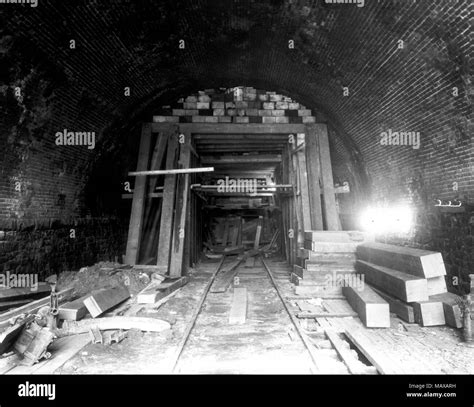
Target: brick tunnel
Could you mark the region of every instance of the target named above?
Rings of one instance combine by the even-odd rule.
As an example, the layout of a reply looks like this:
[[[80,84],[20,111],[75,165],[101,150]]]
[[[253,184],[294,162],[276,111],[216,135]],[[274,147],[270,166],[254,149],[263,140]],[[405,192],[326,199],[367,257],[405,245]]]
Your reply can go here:
[[[72,4],[56,1],[0,2],[1,117],[0,126],[0,272],[3,276],[32,275],[42,282],[56,274],[60,283],[76,282],[75,299],[111,285],[99,279],[101,273],[124,276],[134,299],[156,276],[185,285],[179,289],[200,293],[199,279],[221,261],[238,262],[223,273],[232,272],[234,290],[240,286],[233,270],[245,264],[265,269],[276,288],[280,278],[287,301],[310,297],[327,272],[360,272],[375,289],[374,296],[395,295],[389,307],[393,317],[397,304],[405,310],[419,300],[435,302],[435,295],[467,296],[471,291],[474,262],[474,182],[472,5],[468,0],[384,1],[316,1],[296,0],[250,1],[79,1]],[[426,294],[411,300],[396,288],[401,280],[411,282],[414,275],[428,284]],[[249,285],[248,299],[266,295],[267,286]],[[349,303],[360,317],[360,295],[343,292]],[[467,357],[453,371],[472,374],[472,360]],[[184,372],[201,354],[197,350],[180,363]],[[206,371],[234,372],[231,367],[216,367],[210,362]],[[324,326],[324,322],[297,314],[308,330],[307,321]],[[461,332],[459,318],[451,325],[446,314],[445,324]],[[423,315],[423,305],[414,305],[413,315]],[[433,256],[428,268],[419,258]],[[407,322],[430,325],[420,317]],[[188,310],[201,309],[202,303],[194,302]],[[338,287],[333,301],[344,299]],[[346,335],[356,347],[360,338]],[[368,358],[379,372],[386,370]],[[209,284],[220,282],[215,273]],[[0,308],[13,313],[13,305]],[[222,303],[209,304],[218,311]],[[364,310],[363,325],[369,326]],[[448,300],[439,300],[446,309]]]

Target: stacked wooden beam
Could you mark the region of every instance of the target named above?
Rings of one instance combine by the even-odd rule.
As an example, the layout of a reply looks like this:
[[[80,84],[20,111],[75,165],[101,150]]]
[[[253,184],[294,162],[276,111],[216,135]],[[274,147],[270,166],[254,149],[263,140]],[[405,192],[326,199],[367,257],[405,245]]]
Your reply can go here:
[[[296,286],[295,291],[300,294],[322,296],[342,295],[342,287],[344,280],[347,276],[355,273],[355,263],[356,259],[355,252],[357,246],[365,241],[370,240],[371,236],[365,234],[360,232],[350,231],[306,231],[304,235],[305,238],[304,243],[305,248],[298,251],[298,262],[293,267],[292,281]],[[331,285],[327,284],[331,281]]]
[[[390,310],[406,321],[411,323],[416,322],[424,326],[431,326],[448,324],[459,329],[461,323],[459,306],[454,294],[447,293],[445,278],[446,272],[441,253],[374,242],[369,242],[358,246],[356,267],[357,271],[365,276],[365,281],[375,287],[377,291],[390,305]]]

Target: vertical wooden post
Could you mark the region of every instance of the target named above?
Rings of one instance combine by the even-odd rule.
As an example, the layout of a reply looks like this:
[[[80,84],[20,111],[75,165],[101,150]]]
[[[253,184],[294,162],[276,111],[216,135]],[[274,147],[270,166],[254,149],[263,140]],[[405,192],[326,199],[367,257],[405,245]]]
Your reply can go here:
[[[297,152],[297,158],[300,183],[300,188],[302,211],[302,225],[301,225],[303,232],[311,229],[311,210],[309,194],[308,177],[307,170],[305,149],[304,149]],[[305,144],[305,134],[297,134],[296,145],[297,148]]]
[[[321,175],[323,191],[323,201],[326,218],[327,230],[341,230],[339,217],[337,211],[331,162],[328,135],[327,126],[324,124],[315,124],[316,132],[318,136],[320,149]]]
[[[144,217],[143,216],[146,190],[147,177],[143,176],[137,176],[135,180],[132,205],[126,250],[125,263],[135,265],[137,261],[140,243],[140,238],[143,226]],[[141,137],[137,167],[137,171],[143,171],[148,169],[148,165],[151,142],[151,123],[144,123],[142,127]]]
[[[165,176],[164,187],[163,202],[160,226],[160,233],[158,245],[158,250],[157,263],[158,267],[164,271],[168,271],[170,258],[170,251],[172,232],[173,218],[175,198],[176,182],[176,174],[169,174]],[[170,136],[168,143],[166,163],[166,168],[169,169],[175,168],[176,157],[178,146],[178,139],[176,134]]]
[[[308,124],[306,127],[305,143],[306,147],[306,160],[309,188],[309,194],[311,213],[311,230],[323,230],[323,220],[321,204],[320,171],[319,145],[318,136],[314,125]]]
[[[186,224],[188,207],[189,187],[189,182],[190,174],[180,174],[178,177],[178,182],[176,204],[176,211],[174,221],[170,267],[169,272],[170,277],[178,277],[182,275],[184,247],[186,231]],[[179,159],[179,168],[190,168],[191,150],[190,151],[191,138],[191,134],[189,133],[184,134],[184,143],[181,144]]]

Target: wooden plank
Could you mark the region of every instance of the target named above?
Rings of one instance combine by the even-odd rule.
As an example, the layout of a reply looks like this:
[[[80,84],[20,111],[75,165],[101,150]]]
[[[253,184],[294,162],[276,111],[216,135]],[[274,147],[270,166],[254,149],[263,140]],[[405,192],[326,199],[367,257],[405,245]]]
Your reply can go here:
[[[446,275],[446,270],[441,253],[437,252],[422,250],[404,246],[399,246],[380,243],[376,242],[364,243],[358,246],[357,250],[357,254],[360,259],[371,263],[397,270],[420,277],[427,278],[442,276]]]
[[[351,374],[367,374],[368,370],[368,367],[362,364],[353,354],[350,350],[349,344],[341,339],[337,333],[329,329],[325,329],[325,333],[328,339],[331,343],[338,354],[348,369]]]
[[[463,328],[463,316],[462,311],[460,306],[460,302],[462,298],[455,294],[446,292],[441,294],[430,296],[430,301],[442,302],[443,306],[446,324],[454,328]]]
[[[62,320],[72,320],[74,321],[82,319],[87,313],[87,308],[84,304],[84,300],[90,296],[87,295],[68,303],[64,304],[59,307],[59,311],[58,318]]]
[[[370,328],[383,327],[387,328],[390,327],[390,319],[389,306],[387,302],[370,288],[368,285],[364,285],[364,288],[360,291],[352,287],[342,287],[342,291],[350,304],[357,313],[359,317],[366,327]]]
[[[22,300],[18,300],[12,301],[3,302],[5,301],[0,302],[0,311],[3,311],[13,309],[25,305],[23,304],[27,304],[33,301],[33,299],[26,299]]]
[[[155,170],[137,171],[129,172],[128,175],[138,177],[138,179],[145,176],[171,175],[183,174],[187,174],[207,172],[213,172],[215,167],[201,167],[199,168],[183,168],[175,169]]]
[[[164,269],[168,270],[170,261],[171,241],[175,198],[176,180],[176,175],[166,175],[164,183],[164,194],[160,226],[160,233],[158,247],[157,264]],[[166,165],[167,169],[175,167],[175,163],[178,146],[178,137],[175,135],[171,135],[168,142]]]
[[[447,293],[447,288],[446,281],[444,276],[437,276],[439,277],[434,277],[426,279],[427,283],[428,291],[428,295],[431,296],[440,294]]]
[[[415,322],[416,322],[423,326],[434,326],[445,325],[446,321],[445,320],[443,302],[436,300],[429,300],[431,301],[417,302],[412,303],[414,310]]]
[[[72,335],[76,335],[89,332],[90,329],[109,330],[126,330],[135,329],[147,332],[162,332],[170,329],[170,323],[166,321],[154,318],[140,317],[113,316],[115,317],[109,317],[94,319],[85,319],[81,321],[65,321],[61,329],[58,330],[58,337],[63,337]]]
[[[253,135],[257,134],[268,135],[276,134],[288,136],[290,134],[304,133],[306,128],[304,124],[274,124],[270,123],[266,124],[251,123],[247,124],[233,123],[179,123],[179,127],[180,131],[184,132],[188,131],[194,134],[205,134],[206,136],[214,134],[222,135],[223,134],[232,134]],[[155,132],[159,132],[169,128],[169,123],[151,123],[152,129]]]
[[[305,239],[304,244],[304,248],[311,251],[318,253],[355,253],[359,244],[354,242],[350,243],[334,242],[336,243],[330,242],[313,242]]]
[[[234,277],[237,273],[237,268],[243,260],[243,258],[236,260],[222,269],[220,273],[217,276],[210,290],[211,293],[221,293],[225,292],[232,281]]]
[[[126,286],[121,285],[111,288],[98,290],[94,292],[84,300],[84,304],[89,312],[93,318],[95,318],[130,297],[130,294]]]
[[[253,268],[255,265],[255,257],[249,257],[246,259],[245,266],[247,268]]]
[[[258,223],[256,230],[256,234],[254,244],[254,249],[257,250],[259,249],[260,244],[260,240],[262,229],[262,225],[263,217],[261,216],[259,216]]]
[[[175,209],[174,228],[172,238],[172,243],[170,264],[169,273],[170,277],[178,277],[182,275],[184,246],[186,234],[186,222],[189,200],[189,174],[187,174],[178,176],[177,191],[178,195],[176,199]],[[185,134],[184,142],[180,148],[179,165],[186,167],[190,165],[191,159],[191,153],[190,149],[191,141],[191,134]]]
[[[129,227],[126,250],[125,263],[134,265],[138,260],[138,256],[140,245],[140,239],[143,227],[143,217],[146,189],[146,177],[138,177],[135,181]],[[144,123],[142,127],[141,137],[137,167],[137,171],[147,170],[150,151],[151,141],[151,127],[150,123]]]
[[[324,124],[315,124],[314,127],[315,131],[318,136],[320,151],[321,175],[323,198],[324,213],[326,218],[326,222],[327,230],[341,230],[339,216],[337,212],[333,178],[331,161],[327,126]]]
[[[381,290],[380,290],[375,287],[371,287],[375,292],[381,296],[384,300],[388,302],[389,306],[391,312],[395,314],[403,320],[409,323],[415,323],[414,313],[413,306],[409,305],[398,299],[389,295]]]
[[[45,306],[49,306],[50,302],[50,298],[48,297],[38,300],[34,301],[21,307],[8,311],[4,313],[0,314],[0,330],[6,328],[10,326],[9,320],[17,317],[23,314],[32,314],[37,312],[41,308]],[[58,292],[58,300],[60,304],[64,299],[66,297],[72,293],[73,288],[67,288],[69,289],[62,290]]]
[[[311,313],[305,312],[297,313],[296,316],[301,319],[325,318],[339,318],[356,317],[358,313],[351,311],[353,312],[343,312],[333,313],[327,312]]]
[[[313,126],[311,125],[306,125],[305,147],[307,172],[308,176],[311,222],[311,230],[323,230],[323,220],[321,202],[321,191],[320,182],[321,172],[319,146],[318,136]]]
[[[247,289],[243,287],[235,287],[233,291],[233,297],[232,304],[229,316],[229,324],[243,324],[246,322],[247,302]]]
[[[370,241],[373,240],[373,236],[370,235],[363,232],[355,231],[330,231],[306,230],[305,233],[305,240],[309,240],[313,242],[334,242],[332,243],[340,242],[345,243]]]
[[[307,171],[306,158],[306,154],[304,150],[297,151],[297,157],[298,169],[300,178],[300,187],[301,201],[303,213],[302,220],[303,221],[302,226],[303,231],[311,228],[311,208],[309,194],[309,184]],[[305,145],[305,134],[297,134],[296,143],[296,147],[298,148]]]
[[[345,333],[350,340],[365,356],[376,368],[381,374],[404,374],[408,373],[401,362],[391,357],[387,353],[379,351],[377,344],[361,329],[348,329]]]
[[[155,304],[159,300],[163,298],[185,285],[188,281],[188,277],[181,277],[174,281],[170,282],[151,283],[143,290],[137,294],[137,304]]]
[[[275,164],[281,162],[281,155],[277,154],[272,155],[258,154],[251,155],[241,155],[243,156],[231,155],[227,156],[223,155],[219,157],[209,156],[201,156],[201,163],[204,165],[212,165],[214,166],[226,164],[238,165],[243,164],[247,165],[250,164],[255,164],[268,163]]]
[[[36,288],[35,287],[3,288],[0,287],[0,302],[9,301],[21,300],[31,298],[36,298],[43,297],[49,294],[51,290],[51,288],[49,284],[42,282],[40,282]]]
[[[365,276],[365,280],[369,283],[381,289],[391,295],[406,302],[423,301],[428,301],[428,287],[426,279],[418,277],[385,267],[366,262],[362,260],[358,260],[356,264],[357,271]]]

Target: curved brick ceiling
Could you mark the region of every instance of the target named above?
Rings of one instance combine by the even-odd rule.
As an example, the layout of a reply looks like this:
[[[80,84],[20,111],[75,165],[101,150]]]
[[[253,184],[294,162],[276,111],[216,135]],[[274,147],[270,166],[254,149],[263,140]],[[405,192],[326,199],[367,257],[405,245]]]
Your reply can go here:
[[[2,137],[49,143],[48,137],[61,128],[92,128],[104,133],[101,146],[112,146],[121,129],[126,133],[134,120],[149,119],[157,107],[202,89],[215,87],[252,86],[284,94],[327,116],[333,130],[332,144],[335,166],[344,168],[349,160],[358,172],[365,167],[377,195],[385,197],[407,195],[414,181],[430,186],[432,192],[441,196],[448,193],[450,179],[455,178],[466,193],[473,193],[472,112],[472,59],[474,54],[469,23],[473,5],[468,1],[428,1],[366,0],[364,8],[349,4],[325,5],[323,1],[152,1],[78,1],[73,4],[56,1],[39,0],[40,7],[15,9],[2,6],[0,56],[7,81],[1,92],[8,102],[2,120]],[[388,129],[421,131],[423,149],[381,148],[378,134]],[[11,87],[16,85],[30,86],[28,96],[18,104],[12,96]],[[124,86],[131,86],[131,97],[123,97]],[[79,162],[88,163],[87,151],[83,157],[74,157]],[[76,40],[76,50],[69,49],[69,39]],[[179,39],[185,39],[185,49],[178,49]],[[458,88],[459,96],[453,97],[450,90]],[[295,48],[289,49],[288,40],[294,40]],[[404,41],[403,49],[396,48],[400,39]],[[348,86],[349,96],[343,97],[343,89]]]

